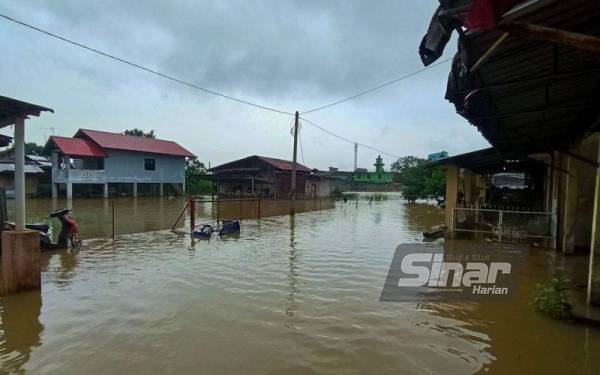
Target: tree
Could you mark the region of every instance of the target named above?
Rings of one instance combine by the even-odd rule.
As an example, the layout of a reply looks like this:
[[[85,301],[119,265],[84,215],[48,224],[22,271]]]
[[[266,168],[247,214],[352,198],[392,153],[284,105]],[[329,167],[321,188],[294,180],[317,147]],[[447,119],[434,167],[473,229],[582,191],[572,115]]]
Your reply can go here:
[[[31,154],[29,155],[47,156],[47,152],[45,152],[45,150],[44,146],[39,145],[34,142],[26,142],[24,145],[24,151],[26,155]]]
[[[207,173],[207,169],[204,163],[200,161],[196,158],[191,158],[186,161],[186,169],[185,173],[186,177],[186,191],[191,195],[212,194],[212,182],[208,178]]]
[[[196,158],[191,158],[186,161],[186,173],[191,174],[206,174],[207,169],[204,163],[200,161]]]
[[[141,129],[135,128],[133,129],[129,129],[124,131],[123,134],[127,135],[134,136],[149,138],[156,138],[156,136],[153,129],[149,132],[145,132]]]
[[[402,190],[404,197],[410,201],[434,197],[440,197],[445,194],[446,182],[446,175],[444,171],[439,168],[428,168],[425,164],[427,160],[412,156],[407,156],[399,159],[392,164],[391,168],[395,173],[395,180],[402,184]]]

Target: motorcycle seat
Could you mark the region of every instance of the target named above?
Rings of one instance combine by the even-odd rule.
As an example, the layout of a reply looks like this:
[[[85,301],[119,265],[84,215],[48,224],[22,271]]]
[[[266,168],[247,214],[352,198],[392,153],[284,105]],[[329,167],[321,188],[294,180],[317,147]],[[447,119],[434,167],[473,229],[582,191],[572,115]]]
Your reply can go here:
[[[37,224],[26,224],[26,228],[39,231],[46,233],[48,232],[50,227],[49,224],[39,223],[35,223]]]

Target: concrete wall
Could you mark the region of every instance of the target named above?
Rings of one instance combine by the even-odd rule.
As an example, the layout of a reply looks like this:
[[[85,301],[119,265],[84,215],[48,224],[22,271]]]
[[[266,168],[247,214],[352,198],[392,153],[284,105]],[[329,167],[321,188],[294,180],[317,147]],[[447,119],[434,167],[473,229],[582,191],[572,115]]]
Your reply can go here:
[[[330,179],[323,179],[307,178],[305,182],[304,195],[305,199],[316,198],[325,198],[330,196],[333,191],[335,187],[335,182]]]
[[[105,159],[105,164],[106,178],[108,182],[121,182],[164,183],[183,183],[185,178],[185,158],[137,152],[109,150],[108,153],[109,157]],[[144,159],[151,158],[156,160],[156,167],[154,171],[148,171],[144,169]]]
[[[185,158],[148,153],[111,150],[107,150],[108,158],[104,159],[104,169],[57,169],[58,159],[53,157],[52,183],[86,183],[99,184],[107,182],[112,183],[131,183],[135,182],[146,183],[184,183],[185,177]],[[155,170],[144,170],[145,158],[155,159]],[[96,162],[90,161],[75,164],[84,167],[93,163],[95,167]]]

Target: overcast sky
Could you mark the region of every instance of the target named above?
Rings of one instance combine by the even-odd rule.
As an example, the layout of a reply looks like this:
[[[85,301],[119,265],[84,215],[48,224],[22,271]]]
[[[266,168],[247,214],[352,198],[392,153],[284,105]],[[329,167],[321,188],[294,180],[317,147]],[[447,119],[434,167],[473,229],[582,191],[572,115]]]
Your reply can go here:
[[[417,49],[438,1],[363,0],[181,1],[58,1],[0,0],[0,12],[55,33],[207,88],[291,112],[306,110],[339,99],[421,68]],[[199,92],[0,19],[0,44],[3,48],[0,64],[0,94],[53,108],[56,114],[46,114],[27,122],[27,140],[43,143],[53,127],[55,135],[72,136],[79,127],[119,132],[129,128],[154,129],[159,138],[175,140],[212,166],[252,154],[292,159],[291,117],[264,111]],[[305,117],[340,135],[400,155],[425,156],[429,153],[444,150],[454,154],[486,147],[487,143],[473,127],[455,113],[453,106],[443,98],[450,65],[448,63],[363,97]],[[352,169],[354,147],[304,123],[301,130],[302,151],[298,160],[311,167],[325,169],[329,166]],[[371,167],[377,154],[362,147],[359,151],[359,167]],[[451,41],[443,58],[453,56],[455,43]],[[384,161],[389,165],[391,158],[384,155]]]

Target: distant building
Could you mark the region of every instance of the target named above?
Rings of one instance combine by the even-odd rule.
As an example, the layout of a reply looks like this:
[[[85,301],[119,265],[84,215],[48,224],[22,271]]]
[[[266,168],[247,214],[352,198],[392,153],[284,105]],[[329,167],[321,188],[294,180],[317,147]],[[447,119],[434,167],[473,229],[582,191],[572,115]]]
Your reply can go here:
[[[49,159],[44,156],[29,154],[25,154],[26,191],[26,196],[50,196],[51,182],[51,163]],[[14,161],[15,153],[14,146],[12,146],[0,151],[0,163],[2,163],[0,170],[2,176],[0,179],[0,186],[4,186],[7,191],[7,196],[11,198],[14,194]],[[0,145],[8,146],[10,143],[2,143],[2,139],[0,136]],[[12,137],[3,138],[8,142],[12,141]]]
[[[219,197],[259,197],[277,199],[289,199],[293,162],[285,160],[254,155],[227,163],[210,169],[212,179],[215,187],[215,191]],[[334,181],[328,176],[317,171],[296,162],[296,195],[298,199],[306,199],[328,197],[334,189]]]
[[[27,163],[24,168],[25,176],[25,192],[27,196],[34,196],[38,195],[39,176],[45,172],[38,166],[32,163]],[[5,187],[7,198],[13,198],[15,185],[14,175],[15,167],[14,162],[10,161],[0,161],[0,186]]]
[[[378,156],[374,165],[376,168],[375,172],[369,172],[365,169],[357,168],[353,176],[353,181],[358,183],[381,184],[388,184],[393,182],[393,174],[390,172],[386,172],[383,167],[384,167],[383,159],[379,156]]]
[[[55,198],[61,190],[66,190],[66,196],[70,199],[73,195],[88,196],[131,195],[163,195],[167,186],[174,193],[184,194],[186,158],[195,157],[192,153],[173,141],[133,136],[94,130],[80,129],[73,138],[51,136],[45,147],[52,152],[52,194]],[[75,192],[73,186],[77,187]]]
[[[428,157],[428,161],[436,161],[444,159],[449,157],[449,156],[448,152],[444,151],[441,151],[441,152],[429,154]]]

